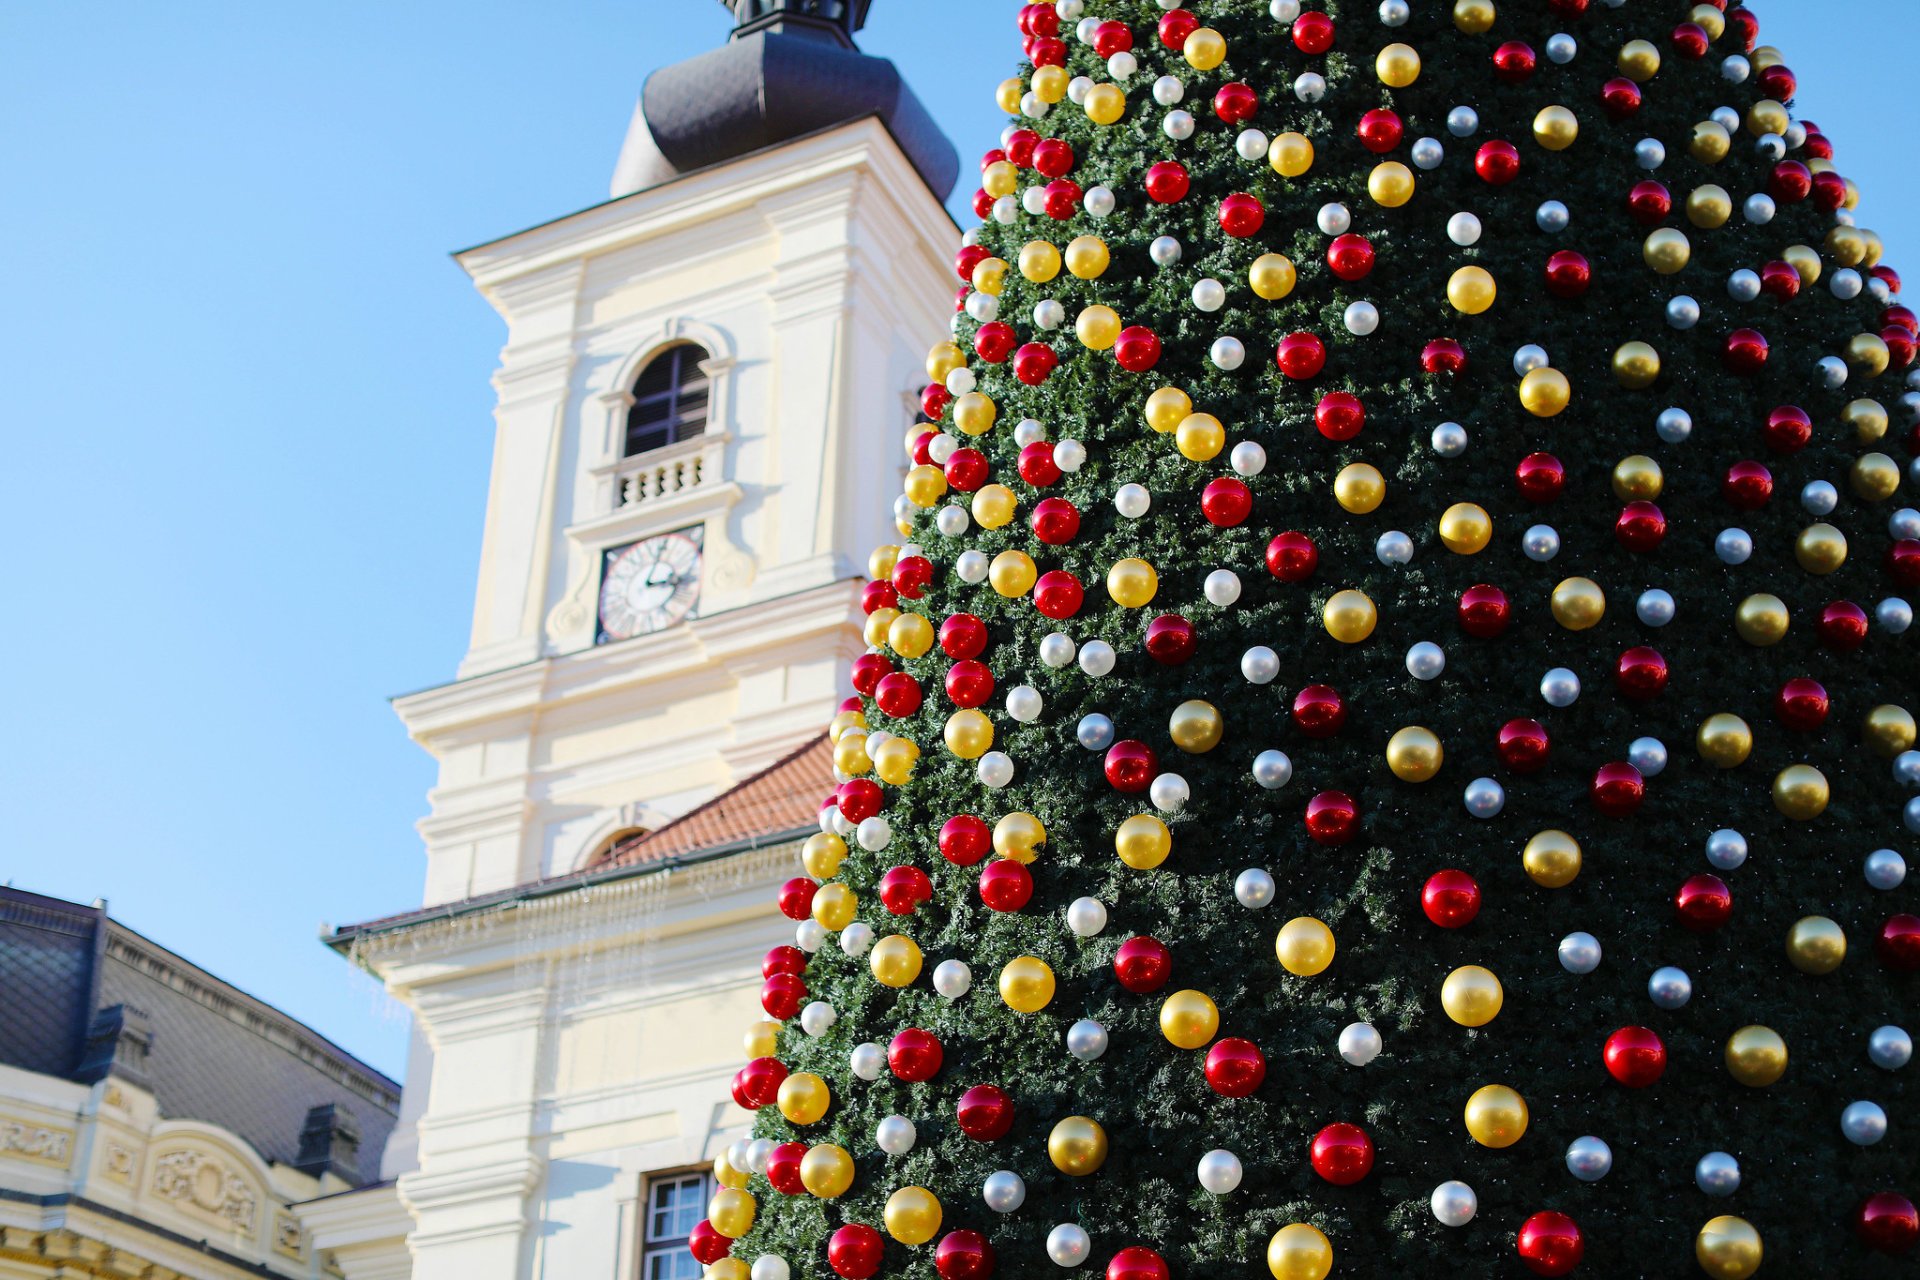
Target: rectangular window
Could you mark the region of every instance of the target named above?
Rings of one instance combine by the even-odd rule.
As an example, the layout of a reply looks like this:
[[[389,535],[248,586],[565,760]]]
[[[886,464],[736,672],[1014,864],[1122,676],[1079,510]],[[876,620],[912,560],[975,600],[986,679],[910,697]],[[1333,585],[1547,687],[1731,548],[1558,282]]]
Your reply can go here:
[[[694,1226],[704,1218],[715,1187],[711,1174],[700,1170],[653,1174],[647,1177],[643,1227],[642,1280],[698,1280],[704,1270],[688,1251],[688,1238]]]

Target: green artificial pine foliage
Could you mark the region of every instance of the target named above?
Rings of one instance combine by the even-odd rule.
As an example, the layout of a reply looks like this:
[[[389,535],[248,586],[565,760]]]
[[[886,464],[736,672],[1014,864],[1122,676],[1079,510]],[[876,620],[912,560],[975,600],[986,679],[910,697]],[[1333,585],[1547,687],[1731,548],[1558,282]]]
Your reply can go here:
[[[1018,16],[1030,59],[1000,96],[1020,111],[957,265],[971,290],[951,335],[899,506],[904,548],[877,551],[859,713],[837,719],[838,831],[810,845],[810,869],[826,879],[799,943],[772,958],[754,1102],[772,1103],[781,1072],[816,1075],[831,1095],[810,1124],[760,1106],[753,1143],[734,1152],[793,1187],[795,1156],[828,1143],[845,1149],[852,1184],[841,1195],[788,1194],[763,1172],[730,1172],[758,1204],[716,1277],[1044,1277],[1107,1268],[1109,1280],[1266,1275],[1269,1240],[1292,1222],[1323,1232],[1337,1278],[1569,1273],[1565,1215],[1581,1240],[1577,1275],[1744,1276],[1743,1224],[1764,1242],[1764,1275],[1893,1277],[1908,1268],[1897,1201],[1920,1190],[1918,1142],[1896,1033],[1913,1020],[1920,925],[1900,857],[1911,854],[1920,759],[1912,749],[1916,667],[1901,597],[1920,585],[1920,516],[1901,507],[1913,411],[1902,385],[1913,336],[1824,136],[1787,124],[1794,79],[1771,50],[1756,48],[1751,12],[1677,0],[1065,0],[1057,6],[953,6],[949,20]],[[955,816],[1032,815],[1045,829],[1019,910],[990,910],[980,883],[1017,891],[1021,873],[940,845]],[[1251,1042],[1266,1065],[1249,1096],[1209,1085],[1208,1048],[1178,1048],[1160,1029],[1163,1003],[1176,992],[1203,992],[1219,1011],[1215,1038]],[[1315,1171],[1309,1147],[1331,1123],[1358,1126],[1374,1149],[1364,1178],[1338,1186]],[[1511,1145],[1470,1136],[1467,1099],[1487,1084],[1516,1090],[1530,1123]],[[1049,1159],[1049,1134],[1067,1117],[1092,1117],[1110,1146],[1096,1172],[1069,1177]],[[1498,978],[1504,1003],[1482,1026],[1461,1025],[1442,1006],[1448,975],[1481,965]],[[1777,1082],[1741,1084],[1726,1059],[1742,1028],[1769,1027],[1788,1048]],[[1604,1046],[1621,1029],[1645,1028],[1664,1050],[1664,1072],[1629,1088],[1610,1073]],[[1321,973],[1295,974],[1276,955],[1276,936],[1295,917],[1331,930],[1337,953]],[[916,1245],[890,1235],[890,1196],[923,1187],[939,1199],[939,1232]],[[1423,887],[1442,870],[1477,885],[1478,915],[1444,928],[1423,909]],[[1012,1101],[1010,1130],[976,1141],[960,1128],[961,1096],[994,1085]],[[1157,939],[1171,958],[1164,986],[1129,990],[1114,967],[1129,939]],[[902,1081],[883,1064],[900,1032],[929,1032],[944,1052],[929,1081]],[[1020,956],[1042,960],[1055,976],[1038,1012],[1002,1000],[1002,970]],[[1127,866],[1116,831],[1149,814],[1165,823],[1172,852],[1160,866]],[[1370,635],[1336,640],[1323,616],[1336,592],[1361,592],[1378,613]],[[1389,768],[1389,740],[1423,728],[1444,750],[1436,776]],[[1570,403],[1542,417],[1522,403],[1522,375],[1538,364],[1564,374]],[[1303,581],[1269,571],[1269,543],[1289,531],[1311,539],[1318,563]],[[1126,608],[1109,596],[1109,570],[1136,557],[1153,567],[1151,602]],[[1316,839],[1307,815],[1315,797],[1338,793],[1357,813],[1351,838]],[[984,623],[985,647],[967,668],[931,637],[956,614]],[[1325,367],[1303,378],[1283,373],[1275,351],[1288,334],[1314,335]],[[1310,685],[1337,696],[1344,722],[1309,733],[1295,699]],[[1175,387],[1206,422],[1157,431],[1148,400]],[[1296,177],[1269,161],[1268,141],[1296,132],[1312,142],[1312,166]],[[1508,603],[1504,630],[1461,616],[1463,593],[1496,587]],[[1352,464],[1377,468],[1385,495],[1371,511],[1334,482]],[[1566,832],[1580,848],[1579,870],[1522,852],[1542,832]],[[1473,1189],[1477,1212],[1444,1226],[1431,1197],[1457,1180]],[[1569,1144],[1597,1137],[1612,1167],[1593,1181],[1569,1169]],[[1738,1166],[1738,1189],[1711,1196],[1695,1174],[1710,1152]],[[1236,1188],[1204,1190],[1196,1170],[1213,1151],[1240,1161]],[[1289,292],[1249,282],[1262,255],[1284,254],[1298,277]],[[1403,165],[1415,188],[1395,207],[1378,202],[1381,164]],[[1024,1203],[998,1212],[982,1188],[1000,1170],[1024,1183]],[[1075,1267],[1049,1257],[1061,1223],[1084,1230],[1089,1247]],[[876,978],[873,956],[922,958],[905,986]],[[1085,591],[1049,617],[1035,601],[1070,573]],[[876,1135],[888,1117],[911,1122],[911,1150],[889,1154]],[[1229,196],[1257,200],[1264,218],[1229,234]],[[1456,271],[1483,268],[1497,295],[1482,311]],[[971,975],[965,994],[940,995],[933,974],[958,961]],[[1585,579],[1605,599],[1597,622],[1560,583]],[[1071,1027],[1098,1023],[1105,1051],[1075,1056]],[[1055,545],[1036,534],[1036,508],[1078,530]],[[1161,161],[1183,165],[1189,190],[1147,185]],[[838,1016],[805,1035],[794,1012],[823,1001]],[[1274,1269],[1284,1280],[1325,1274],[1307,1252]],[[1577,139],[1535,119],[1550,106],[1577,119]],[[1417,51],[1419,71],[1379,58],[1389,44]],[[1527,759],[1526,721],[1545,734],[1545,761]],[[1730,917],[1714,928],[1717,876],[1732,898]],[[1121,325],[1127,369],[1093,307]],[[1121,791],[1126,751],[1149,790]],[[1502,142],[1518,162],[1510,181],[1494,182]]]

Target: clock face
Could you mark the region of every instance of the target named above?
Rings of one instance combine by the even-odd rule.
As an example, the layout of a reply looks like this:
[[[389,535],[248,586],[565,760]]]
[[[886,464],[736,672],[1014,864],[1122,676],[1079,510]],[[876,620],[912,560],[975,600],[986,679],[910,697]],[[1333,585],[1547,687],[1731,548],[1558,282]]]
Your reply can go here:
[[[655,536],[606,553],[599,604],[600,644],[656,632],[687,618],[696,603],[700,584],[703,528],[696,528]]]

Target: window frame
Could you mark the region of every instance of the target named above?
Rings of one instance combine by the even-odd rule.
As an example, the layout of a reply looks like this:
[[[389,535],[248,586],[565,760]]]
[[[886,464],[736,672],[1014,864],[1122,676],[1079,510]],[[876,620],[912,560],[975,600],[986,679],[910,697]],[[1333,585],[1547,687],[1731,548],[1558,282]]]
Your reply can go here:
[[[678,341],[654,351],[627,384],[627,405],[622,426],[621,455],[622,460],[643,456],[706,436],[714,419],[717,377],[706,367],[714,358],[707,348],[696,341]],[[637,448],[635,416],[644,408],[665,404],[665,416],[645,425],[647,435],[664,430],[664,438]],[[663,389],[641,394],[640,385],[664,363],[669,364],[669,381]],[[690,422],[682,400],[692,400],[695,392],[698,398],[698,418]]]
[[[692,1228],[705,1218],[707,1205],[718,1186],[710,1167],[696,1166],[659,1170],[644,1175],[637,1232],[638,1244],[638,1280],[696,1280],[704,1270],[691,1256],[689,1242]],[[684,1186],[690,1184],[695,1188],[695,1215],[683,1235],[662,1234],[656,1231],[656,1191],[670,1185]],[[664,1259],[663,1274],[657,1278],[651,1267],[655,1257]],[[681,1257],[692,1270],[678,1273],[666,1269],[673,1268]],[[674,1224],[669,1220],[666,1229],[671,1230]],[[677,1207],[666,1211],[671,1214],[678,1211]]]

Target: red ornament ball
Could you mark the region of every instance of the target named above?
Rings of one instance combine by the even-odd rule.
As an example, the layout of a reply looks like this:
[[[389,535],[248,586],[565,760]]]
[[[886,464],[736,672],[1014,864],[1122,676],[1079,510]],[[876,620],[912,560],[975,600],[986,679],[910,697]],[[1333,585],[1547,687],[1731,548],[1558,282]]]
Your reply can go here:
[[[789,1074],[784,1064],[772,1057],[761,1057],[753,1060],[741,1068],[737,1076],[739,1095],[745,1099],[744,1105],[750,1110],[773,1104],[777,1099],[778,1090]]]
[[[1316,11],[1310,11],[1300,15],[1292,25],[1292,40],[1300,51],[1312,55],[1324,54],[1332,47],[1335,37],[1335,24],[1326,14]]]
[[[803,1005],[808,994],[808,988],[802,979],[795,975],[782,973],[764,980],[761,995],[761,1005],[769,1017],[777,1021],[784,1021],[795,1016]],[[784,912],[786,904],[783,900],[782,907]]]
[[[1671,192],[1661,183],[1653,180],[1644,180],[1635,184],[1630,190],[1628,197],[1628,211],[1635,221],[1648,226],[1657,225],[1670,215],[1672,208]]]
[[[1784,405],[1771,410],[1762,431],[1762,439],[1771,451],[1783,454],[1797,453],[1806,447],[1812,437],[1812,422],[1809,414],[1798,406]]]
[[[1762,94],[1783,104],[1791,101],[1797,89],[1797,81],[1793,72],[1783,64],[1775,64],[1761,70],[1756,77],[1756,83]]]
[[[1365,1131],[1357,1125],[1337,1121],[1324,1127],[1315,1135],[1310,1147],[1310,1162],[1316,1174],[1326,1181],[1338,1186],[1350,1186],[1364,1179],[1372,1169],[1375,1157],[1374,1145]]]
[[[911,1082],[923,1082],[932,1079],[941,1069],[944,1059],[944,1049],[940,1040],[930,1032],[911,1026],[897,1033],[888,1044],[888,1065],[897,1078]]]
[[[1810,678],[1801,677],[1791,679],[1783,684],[1776,695],[1775,708],[1778,718],[1790,729],[1806,732],[1818,731],[1824,725],[1829,713],[1829,699],[1826,689],[1818,682]]]
[[[1646,702],[1658,696],[1667,686],[1670,672],[1667,662],[1657,650],[1648,646],[1637,646],[1628,649],[1621,654],[1616,667],[1616,684],[1622,695],[1631,701]]]
[[[1156,334],[1148,327],[1135,325],[1122,328],[1114,347],[1115,359],[1120,366],[1130,372],[1146,372],[1156,365],[1162,353],[1162,344]]]
[[[890,581],[875,580],[867,583],[862,589],[861,607],[864,613],[870,615],[881,608],[896,608],[899,601],[898,593]]]
[[[1063,177],[1050,182],[1043,190],[1044,213],[1052,219],[1062,221],[1072,218],[1079,210],[1084,193],[1079,185]]]
[[[1617,122],[1631,117],[1638,112],[1642,104],[1642,94],[1638,85],[1633,80],[1623,77],[1616,77],[1605,82],[1600,94],[1602,108],[1609,118]]]
[[[1566,469],[1556,456],[1543,452],[1535,452],[1525,456],[1515,468],[1515,483],[1522,497],[1535,504],[1545,504],[1559,497],[1564,489]]]
[[[937,841],[940,854],[948,861],[956,865],[969,866],[977,864],[991,852],[991,827],[983,820],[971,814],[959,814],[948,818],[941,828]]]
[[[938,640],[943,652],[951,659],[965,659],[977,657],[986,647],[988,635],[985,625],[977,616],[966,613],[952,614],[942,622],[938,635]]]
[[[1133,50],[1134,40],[1131,28],[1122,22],[1108,20],[1100,22],[1095,28],[1093,43],[1095,50],[1101,58],[1106,59],[1119,52]]]
[[[1168,160],[1155,163],[1148,169],[1145,182],[1147,194],[1155,203],[1165,204],[1177,202],[1190,193],[1191,183],[1188,171],[1180,162]]]
[[[1009,913],[1021,910],[1031,901],[1034,891],[1033,876],[1026,866],[1010,859],[1001,858],[989,862],[983,870],[978,883],[978,892],[983,903],[995,912]]]
[[[778,1191],[787,1195],[799,1195],[807,1193],[800,1172],[801,1163],[808,1151],[807,1144],[795,1141],[780,1144],[769,1155],[766,1174],[770,1184]]]
[[[867,653],[856,659],[852,665],[851,682],[856,691],[867,696],[873,695],[881,679],[896,669],[891,660],[877,653]]]
[[[1266,564],[1271,574],[1279,580],[1292,583],[1304,582],[1311,578],[1317,567],[1319,555],[1316,545],[1305,533],[1289,531],[1275,536],[1269,543],[1265,553]]]
[[[1147,628],[1144,643],[1147,654],[1162,665],[1180,665],[1192,659],[1197,646],[1195,632],[1190,622],[1180,615],[1168,614],[1155,618]]]
[[[1511,620],[1511,606],[1503,590],[1489,584],[1477,584],[1463,591],[1457,609],[1457,616],[1462,630],[1477,638],[1488,639],[1498,637],[1506,630]]]
[[[1740,511],[1753,511],[1765,506],[1772,496],[1773,479],[1769,469],[1757,461],[1744,460],[1731,465],[1723,478],[1721,494],[1731,506]]]
[[[1059,546],[1071,542],[1078,534],[1081,522],[1080,513],[1071,501],[1058,497],[1048,497],[1037,503],[1030,514],[1029,523],[1036,537],[1043,543],[1050,546]]]
[[[1005,1091],[994,1085],[977,1085],[965,1090],[957,1105],[956,1116],[959,1127],[970,1138],[983,1142],[999,1140],[1010,1131],[1014,1118],[1014,1104]]]
[[[1885,557],[1885,567],[1889,576],[1902,588],[1920,587],[1920,540],[1902,539],[1890,544]]]
[[[1765,368],[1769,353],[1769,342],[1759,330],[1743,327],[1732,331],[1725,340],[1722,356],[1724,368],[1737,376],[1755,376]]]
[[[1157,30],[1159,39],[1166,48],[1178,52],[1182,50],[1188,37],[1201,26],[1200,19],[1189,10],[1176,9],[1167,13],[1160,19]]]
[[[932,883],[924,870],[908,865],[900,865],[889,869],[881,878],[876,890],[883,906],[891,915],[910,915],[918,906],[932,898]]]
[[[1564,1213],[1543,1210],[1532,1215],[1523,1223],[1517,1238],[1517,1250],[1526,1267],[1536,1275],[1551,1277],[1565,1276],[1573,1271],[1584,1256],[1584,1240],[1577,1224]]]
[[[1850,601],[1833,601],[1825,606],[1816,625],[1816,632],[1823,645],[1830,650],[1843,653],[1853,652],[1863,644],[1868,632],[1868,619],[1864,609]]]
[[[898,594],[910,600],[922,599],[925,588],[932,583],[934,575],[933,563],[924,556],[913,555],[899,558],[890,579]]]
[[[1454,929],[1463,927],[1477,917],[1481,906],[1481,891],[1475,879],[1466,872],[1455,869],[1445,869],[1430,876],[1423,887],[1421,895],[1422,909],[1432,923],[1443,928]]]
[[[1868,1196],[1856,1209],[1853,1216],[1854,1231],[1863,1244],[1881,1253],[1898,1254],[1908,1252],[1920,1238],[1920,1214],[1911,1200],[1897,1192],[1881,1192]]]
[[[1307,380],[1318,375],[1326,364],[1326,348],[1321,339],[1312,333],[1295,332],[1282,339],[1276,349],[1276,362],[1283,375],[1292,380]]]
[[[1252,87],[1242,82],[1231,82],[1224,85],[1216,92],[1213,102],[1214,112],[1220,120],[1231,125],[1243,124],[1253,118],[1259,107],[1258,95]]]
[[[1023,447],[1017,461],[1017,469],[1022,479],[1030,485],[1043,488],[1058,482],[1064,475],[1054,458],[1052,446],[1044,441],[1033,441]]]
[[[1788,159],[1777,163],[1769,173],[1766,185],[1768,194],[1781,203],[1796,203],[1806,199],[1812,190],[1813,180],[1810,170],[1799,161]]]
[[[1084,587],[1075,575],[1066,570],[1052,570],[1040,576],[1035,585],[1034,596],[1036,609],[1044,616],[1056,620],[1069,619],[1077,614],[1084,600]]]
[[[1360,434],[1365,422],[1364,406],[1358,396],[1346,391],[1334,391],[1323,396],[1315,409],[1315,425],[1320,434],[1327,439],[1338,441],[1350,440]]]
[[[1761,294],[1783,303],[1791,300],[1800,292],[1801,282],[1799,274],[1788,262],[1774,260],[1763,264],[1760,273]]]
[[[1504,766],[1515,773],[1525,775],[1537,772],[1547,764],[1550,752],[1550,740],[1546,730],[1538,721],[1527,718],[1516,718],[1503,725],[1497,737],[1496,752]]]
[[[1467,368],[1468,358],[1464,348],[1457,340],[1450,338],[1436,338],[1425,344],[1421,353],[1421,366],[1423,371],[1429,374],[1460,374]]]
[[[1896,973],[1912,973],[1920,970],[1920,916],[1902,913],[1889,918],[1874,941],[1874,951],[1883,968]]]
[[[1645,790],[1644,778],[1637,768],[1627,762],[1612,762],[1597,768],[1590,786],[1590,798],[1596,809],[1606,816],[1619,818],[1628,817],[1639,810],[1644,800]]]
[[[1710,46],[1710,37],[1704,28],[1694,22],[1685,22],[1676,26],[1671,37],[1671,41],[1677,53],[1683,58],[1689,60],[1698,60],[1704,57]]]
[[[978,263],[993,255],[982,245],[967,245],[958,250],[955,257],[955,271],[962,281],[970,283],[974,269]]]
[[[1305,686],[1295,697],[1291,707],[1292,720],[1298,729],[1308,737],[1316,740],[1329,738],[1335,735],[1344,727],[1347,717],[1347,709],[1343,698],[1336,689],[1323,683]]]
[[[1520,156],[1516,146],[1503,140],[1491,140],[1481,145],[1476,153],[1474,161],[1475,172],[1484,181],[1491,185],[1504,186],[1515,180],[1520,172]]]
[[[943,470],[950,486],[961,492],[973,493],[986,483],[991,473],[990,465],[984,453],[976,448],[967,446],[956,449],[950,456]]]
[[[1357,136],[1366,149],[1377,154],[1383,154],[1392,150],[1399,145],[1403,137],[1403,124],[1397,113],[1382,107],[1364,112],[1357,127]]]
[[[807,954],[791,944],[772,947],[763,958],[762,973],[763,978],[771,977],[776,973],[804,974],[807,963]]]
[[[1318,793],[1308,803],[1304,820],[1309,837],[1322,846],[1339,846],[1350,842],[1359,830],[1359,815],[1356,801],[1347,793],[1329,790]]]
[[[1634,501],[1623,508],[1615,524],[1616,541],[1625,549],[1637,553],[1650,553],[1659,547],[1667,533],[1667,523],[1664,514],[1656,504],[1646,501]]]
[[[1588,258],[1574,250],[1559,250],[1550,255],[1545,266],[1545,283],[1549,292],[1558,298],[1571,299],[1583,297],[1590,287],[1592,273]]]
[[[730,1238],[721,1234],[708,1220],[703,1219],[694,1226],[689,1236],[688,1247],[695,1260],[705,1266],[710,1266],[729,1255],[732,1243]]]
[[[886,715],[896,718],[904,718],[912,715],[919,710],[923,700],[922,690],[918,680],[904,672],[894,672],[884,677],[877,687],[874,695],[876,704]]]
[[[813,896],[817,890],[815,882],[805,877],[795,877],[784,883],[778,893],[777,901],[780,912],[789,919],[802,920],[809,918]]]
[[[1116,742],[1107,750],[1104,759],[1104,773],[1109,784],[1118,792],[1135,794],[1147,791],[1158,772],[1157,756],[1151,747],[1141,741],[1129,739]]]
[[[1005,362],[1014,350],[1018,342],[1017,334],[1010,325],[1000,321],[991,321],[980,326],[974,337],[975,352],[988,363],[997,364]]]
[[[1846,181],[1840,174],[1828,169],[1814,176],[1812,194],[1815,206],[1824,213],[1831,213],[1840,208],[1846,197]]]
[[[1126,940],[1116,951],[1112,965],[1117,980],[1124,989],[1136,995],[1149,994],[1163,988],[1171,975],[1171,958],[1169,949],[1157,939],[1143,934]]]
[[[1265,1058],[1256,1045],[1246,1039],[1229,1037],[1216,1041],[1206,1054],[1204,1073],[1210,1087],[1222,1097],[1246,1097],[1258,1089],[1266,1074]]]
[[[941,1239],[935,1250],[934,1260],[936,1271],[942,1280],[987,1280],[994,1272],[996,1260],[994,1251],[982,1233],[964,1229],[950,1232]]]
[[[1532,77],[1537,68],[1537,55],[1531,46],[1521,41],[1507,41],[1498,46],[1492,56],[1495,76],[1505,84],[1519,84]]]
[[[1071,145],[1062,139],[1050,138],[1037,142],[1032,154],[1032,166],[1045,177],[1052,178],[1063,177],[1074,168],[1075,158]]]
[[[1051,346],[1037,341],[1021,345],[1014,353],[1012,367],[1016,379],[1026,386],[1037,386],[1044,384],[1059,365],[1059,357]]]
[[[1266,212],[1263,204],[1252,194],[1237,192],[1224,197],[1219,207],[1218,220],[1222,231],[1229,236],[1237,238],[1249,237],[1257,233],[1264,224]]]
[[[1166,1262],[1154,1250],[1141,1246],[1130,1246],[1121,1250],[1110,1260],[1105,1273],[1105,1280],[1168,1280],[1169,1272]]]
[[[968,659],[951,664],[946,674],[944,684],[947,697],[956,706],[962,708],[975,708],[984,704],[994,691],[995,681],[989,668],[978,660]]]
[[[1241,480],[1231,477],[1218,477],[1208,483],[1203,492],[1201,500],[1202,511],[1209,523],[1217,527],[1234,527],[1243,523],[1251,513],[1252,496],[1248,486]]]
[[[1603,1058],[1607,1071],[1614,1080],[1629,1088],[1639,1089],[1648,1087],[1657,1081],[1664,1072],[1667,1062],[1667,1054],[1664,1044],[1655,1032],[1643,1026],[1627,1026],[1614,1031],[1606,1040],[1603,1050]]]
[[[1674,903],[1679,923],[1688,931],[1698,934],[1710,933],[1725,925],[1731,916],[1732,902],[1729,888],[1718,876],[1702,873],[1688,878],[1675,894]]]
[[[1374,264],[1374,250],[1368,240],[1356,234],[1346,233],[1335,238],[1329,246],[1326,257],[1330,270],[1340,279],[1350,282],[1362,279],[1370,273]]]
[[[884,1239],[875,1228],[865,1224],[849,1223],[838,1228],[828,1240],[828,1262],[833,1271],[847,1280],[867,1280],[879,1270],[884,1254]]]

